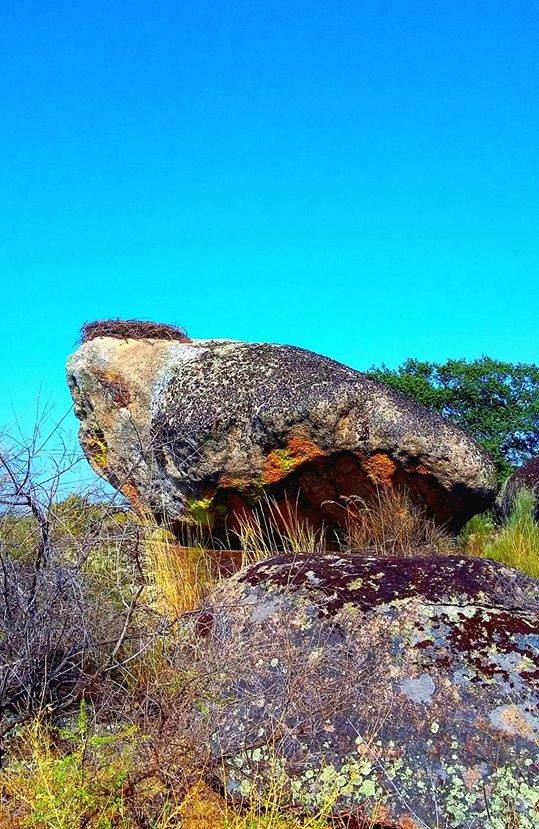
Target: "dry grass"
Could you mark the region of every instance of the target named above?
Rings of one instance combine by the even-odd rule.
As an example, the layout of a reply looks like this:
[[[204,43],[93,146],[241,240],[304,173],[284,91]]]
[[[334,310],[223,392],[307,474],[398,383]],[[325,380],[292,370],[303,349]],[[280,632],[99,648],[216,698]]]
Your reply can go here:
[[[144,569],[151,593],[152,603],[158,611],[170,619],[177,619],[181,614],[192,610],[199,605],[207,589],[214,581],[212,561],[201,545],[180,546],[171,531],[146,521],[145,526],[144,553]]]
[[[449,534],[435,524],[418,505],[413,503],[407,493],[387,487],[378,487],[373,502],[368,502],[358,497],[350,497],[341,499],[344,516],[345,533],[341,541],[341,546],[344,552],[359,553],[367,552],[374,555],[415,555],[423,553],[430,554],[448,554],[455,551],[455,543]]]
[[[300,512],[297,500],[284,506],[267,496],[260,508],[242,518],[237,532],[241,547],[244,552],[244,563],[248,563],[275,555],[277,551],[323,553],[336,546],[346,553],[366,553],[374,555],[389,555],[448,554],[456,552],[457,546],[455,540],[429,517],[424,510],[412,501],[406,492],[386,487],[378,487],[371,502],[358,497],[342,498],[338,504],[342,511],[343,532],[329,536],[326,528],[316,529]]]
[[[239,527],[236,532],[243,552],[243,563],[246,564],[273,556],[279,551],[296,552],[322,553],[326,551],[326,534],[324,528],[316,529],[300,513],[297,500],[293,502],[278,503],[274,498],[266,496],[258,508],[248,515],[244,515],[239,521]]]

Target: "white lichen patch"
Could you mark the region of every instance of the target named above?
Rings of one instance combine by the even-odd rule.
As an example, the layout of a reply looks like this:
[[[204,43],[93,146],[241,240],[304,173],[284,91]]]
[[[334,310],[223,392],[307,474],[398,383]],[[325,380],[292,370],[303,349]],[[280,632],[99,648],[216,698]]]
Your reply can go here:
[[[533,714],[522,705],[508,704],[500,705],[490,712],[489,719],[492,725],[497,729],[512,736],[519,736],[533,740],[539,740],[539,718]]]
[[[436,689],[435,683],[429,674],[424,673],[418,677],[410,677],[402,680],[399,685],[400,691],[411,701],[415,703],[431,703],[433,695]]]

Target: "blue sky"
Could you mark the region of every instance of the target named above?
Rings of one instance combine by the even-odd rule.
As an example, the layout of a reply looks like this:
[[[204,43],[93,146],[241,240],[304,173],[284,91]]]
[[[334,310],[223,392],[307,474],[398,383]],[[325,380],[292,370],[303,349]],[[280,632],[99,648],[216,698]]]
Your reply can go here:
[[[4,0],[0,24],[1,75],[0,150],[2,161],[0,271],[3,280],[1,424],[30,424],[39,390],[60,417],[71,404],[64,384],[64,363],[84,321],[99,317],[137,317],[180,323],[195,337],[226,337],[294,343],[328,354],[360,369],[382,361],[394,366],[408,356],[435,359],[486,354],[517,361],[537,361],[539,280],[539,2],[456,0],[449,2],[356,2],[306,0],[133,2]]]

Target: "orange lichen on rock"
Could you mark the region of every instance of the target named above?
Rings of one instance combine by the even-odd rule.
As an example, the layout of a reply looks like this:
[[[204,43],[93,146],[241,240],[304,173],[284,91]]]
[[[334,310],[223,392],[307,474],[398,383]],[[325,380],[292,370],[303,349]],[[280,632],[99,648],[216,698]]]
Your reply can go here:
[[[243,478],[235,475],[231,475],[224,473],[219,477],[219,488],[230,489],[241,491],[250,487],[253,485],[253,480],[247,477]]]
[[[101,384],[115,405],[119,407],[126,407],[131,401],[131,396],[125,380],[116,372],[95,370],[95,372]]]
[[[125,497],[130,501],[134,508],[138,511],[143,511],[143,506],[140,500],[139,492],[134,484],[130,482],[125,482],[120,488],[120,490]]]
[[[508,704],[504,706],[500,706],[498,710],[494,712],[495,720],[491,714],[491,721],[499,729],[513,736],[517,735],[521,737],[533,740],[535,732],[533,727],[523,714],[519,707],[511,704]]]
[[[479,765],[473,766],[475,767],[465,769],[462,773],[462,778],[466,787],[467,791],[473,791],[481,777],[481,768]]]
[[[405,816],[398,821],[397,825],[398,829],[420,829],[419,824],[409,817]]]
[[[419,475],[427,475],[431,474],[425,466],[421,464],[413,464],[406,467],[407,472],[411,472],[415,473]]]
[[[311,440],[300,435],[291,437],[284,448],[272,450],[265,458],[263,470],[263,483],[277,483],[302,464],[324,456],[324,451]]]
[[[301,462],[312,460],[317,457],[321,457],[325,454],[319,446],[311,440],[299,435],[292,436],[287,445],[288,450],[293,457],[298,459]]]
[[[369,817],[365,816],[363,822],[358,825],[369,827],[377,826],[386,827],[390,826],[394,823],[389,808],[384,804],[380,803],[375,805],[373,812]],[[350,821],[350,826],[353,827],[357,825]]]
[[[386,486],[391,486],[393,482],[393,476],[396,470],[396,463],[384,453],[376,453],[369,457],[362,460],[362,465],[368,475],[374,483]]]

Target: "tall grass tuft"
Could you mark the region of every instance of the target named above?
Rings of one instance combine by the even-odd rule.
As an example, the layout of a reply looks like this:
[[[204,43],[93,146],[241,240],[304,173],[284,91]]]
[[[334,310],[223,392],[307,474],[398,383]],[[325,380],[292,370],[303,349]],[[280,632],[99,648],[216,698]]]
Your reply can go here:
[[[344,512],[344,535],[341,540],[341,547],[345,552],[360,553],[368,552],[373,555],[396,555],[407,556],[421,554],[448,554],[455,551],[455,543],[446,531],[435,524],[434,520],[426,515],[425,510],[411,501],[408,493],[389,487],[377,487],[374,499],[368,502],[356,496],[341,499],[340,503]]]
[[[280,503],[274,498],[266,496],[262,503],[250,514],[244,514],[239,520],[239,525],[236,531],[243,554],[243,565],[276,555],[278,552],[303,553],[322,553],[326,551],[326,533],[324,527],[316,528],[304,517],[300,515],[298,501]]]
[[[199,605],[205,593],[214,580],[214,576],[211,559],[200,542],[195,543],[195,538],[190,546],[181,546],[171,531],[165,527],[155,525],[151,519],[146,519],[144,530],[144,570],[149,586],[153,604],[156,610],[171,620],[177,619],[181,614],[192,610]]]
[[[490,515],[475,516],[464,529],[462,539],[465,551],[470,554],[494,559],[508,566],[518,569],[535,578],[539,578],[539,525],[534,518],[535,494],[531,491],[523,488],[516,498],[514,507],[506,524],[498,531]]]

